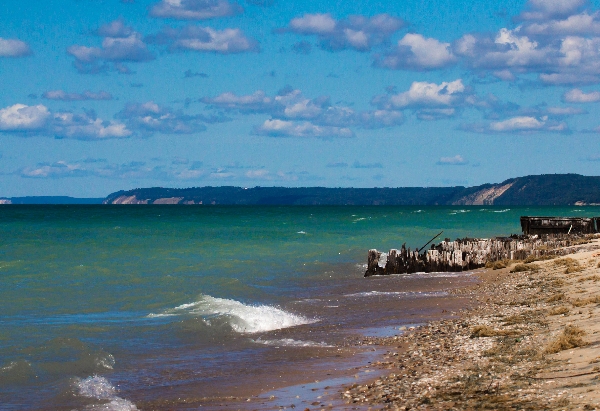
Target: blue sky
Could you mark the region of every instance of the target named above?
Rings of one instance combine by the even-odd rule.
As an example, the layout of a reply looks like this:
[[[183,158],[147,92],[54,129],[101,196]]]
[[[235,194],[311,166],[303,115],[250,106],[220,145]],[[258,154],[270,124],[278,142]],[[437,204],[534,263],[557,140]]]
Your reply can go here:
[[[530,174],[571,172],[598,176],[600,164],[600,3],[582,0],[466,1],[340,2],[261,0],[3,0],[0,11],[0,196],[46,195],[103,196],[115,190],[149,186],[184,187],[212,185],[370,187],[474,185]]]

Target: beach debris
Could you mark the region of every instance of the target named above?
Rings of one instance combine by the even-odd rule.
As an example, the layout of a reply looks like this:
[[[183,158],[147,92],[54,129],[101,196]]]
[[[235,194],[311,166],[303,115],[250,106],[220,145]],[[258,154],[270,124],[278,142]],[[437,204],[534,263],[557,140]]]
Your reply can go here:
[[[448,238],[437,244],[432,244],[430,249],[422,252],[408,248],[403,244],[400,250],[392,248],[387,254],[371,248],[368,252],[367,268],[364,276],[399,274],[409,274],[419,272],[455,272],[468,271],[484,267],[496,269],[506,268],[511,262],[516,261],[530,263],[534,261],[540,261],[577,252],[580,246],[587,243],[593,239],[593,235],[581,236],[572,234],[568,236],[564,235],[540,236],[522,236],[500,237],[489,239],[464,238],[452,241]],[[566,260],[563,264],[568,272],[574,272],[580,269],[576,264],[568,264]],[[519,268],[516,272],[536,270],[536,266],[531,265]]]

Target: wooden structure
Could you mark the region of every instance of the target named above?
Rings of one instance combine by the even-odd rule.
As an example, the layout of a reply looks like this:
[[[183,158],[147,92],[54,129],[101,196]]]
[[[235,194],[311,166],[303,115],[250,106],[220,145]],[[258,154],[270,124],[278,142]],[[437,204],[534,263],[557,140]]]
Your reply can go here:
[[[559,234],[589,234],[598,233],[600,229],[600,217],[585,218],[577,217],[534,217],[522,216],[520,219],[522,230],[524,235],[536,235]]]
[[[523,260],[530,256],[538,257],[549,254],[556,255],[566,254],[564,247],[572,246],[575,238],[566,236],[548,237],[543,239],[538,236],[514,236],[489,239],[458,239],[454,241],[447,239],[421,253],[415,250],[407,249],[404,244],[400,250],[392,249],[386,254],[373,249],[368,251],[368,262],[365,277],[376,275],[405,274],[420,272],[455,272],[466,271],[484,267],[486,263],[502,260]]]

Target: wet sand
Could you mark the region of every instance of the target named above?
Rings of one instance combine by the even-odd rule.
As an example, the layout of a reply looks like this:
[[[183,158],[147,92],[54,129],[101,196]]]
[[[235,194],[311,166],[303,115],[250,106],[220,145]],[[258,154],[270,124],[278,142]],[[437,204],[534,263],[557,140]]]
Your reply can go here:
[[[515,263],[505,269],[489,270],[479,274],[480,284],[452,292],[456,294],[469,295],[479,303],[475,307],[461,311],[458,318],[431,322],[407,334],[396,337],[365,339],[363,343],[387,347],[387,352],[376,364],[376,378],[364,383],[347,384],[338,393],[345,403],[339,409],[398,409],[459,410],[472,409],[585,410],[600,409],[600,308],[600,239],[579,247],[576,254],[547,261],[538,261],[520,268],[527,271],[515,272]]]

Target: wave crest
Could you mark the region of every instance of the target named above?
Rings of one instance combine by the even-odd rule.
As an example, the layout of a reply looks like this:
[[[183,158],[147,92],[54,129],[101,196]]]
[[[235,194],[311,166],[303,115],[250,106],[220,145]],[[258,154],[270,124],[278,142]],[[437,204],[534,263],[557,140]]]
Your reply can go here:
[[[106,378],[95,375],[84,379],[77,379],[74,384],[81,396],[101,401],[101,404],[88,405],[85,409],[88,410],[113,411],[139,411],[135,404],[127,400],[117,396],[117,390]]]
[[[300,315],[294,314],[273,306],[263,305],[248,305],[235,300],[218,298],[207,295],[202,295],[199,301],[181,305],[158,314],[150,314],[149,317],[160,317],[186,314],[203,317],[210,326],[210,318],[220,318],[224,319],[234,331],[241,333],[254,333],[271,331],[300,325],[313,323],[317,321],[316,319],[310,319]]]

